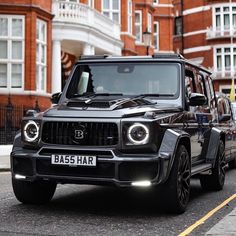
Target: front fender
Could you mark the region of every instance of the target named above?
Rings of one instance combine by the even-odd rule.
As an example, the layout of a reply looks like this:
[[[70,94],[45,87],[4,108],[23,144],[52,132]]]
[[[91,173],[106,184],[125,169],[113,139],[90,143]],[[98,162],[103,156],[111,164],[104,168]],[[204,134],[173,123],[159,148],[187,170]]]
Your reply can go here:
[[[16,134],[16,135],[14,139],[13,146],[13,152],[16,148],[17,149],[22,147],[21,136],[21,131],[18,131]]]
[[[161,169],[160,171],[161,175],[159,180],[160,183],[164,183],[168,178],[172,168],[175,156],[176,151],[180,142],[181,142],[185,143],[187,150],[191,153],[190,147],[191,149],[190,140],[190,135],[187,133],[181,130],[175,129],[167,129],[164,135],[159,151],[160,160],[161,165]]]
[[[216,128],[212,128],[211,133],[207,150],[206,157],[206,162],[208,163],[212,163],[213,167],[215,164],[215,162],[217,154],[218,148],[222,133],[222,131]]]

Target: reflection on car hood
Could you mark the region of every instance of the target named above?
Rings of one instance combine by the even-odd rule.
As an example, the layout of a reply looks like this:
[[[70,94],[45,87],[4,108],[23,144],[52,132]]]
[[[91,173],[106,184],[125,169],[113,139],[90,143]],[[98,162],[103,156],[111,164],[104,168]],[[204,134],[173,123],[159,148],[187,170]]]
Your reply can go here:
[[[134,98],[118,98],[114,99],[101,97],[102,98],[90,99],[72,99],[62,104],[56,106],[50,109],[44,113],[44,117],[80,117],[95,118],[99,117],[114,118],[130,117],[139,116],[143,116],[147,112],[154,112],[157,114],[161,114],[165,112],[176,112],[181,109],[176,105],[171,103],[165,104],[159,103],[155,101],[140,97]]]

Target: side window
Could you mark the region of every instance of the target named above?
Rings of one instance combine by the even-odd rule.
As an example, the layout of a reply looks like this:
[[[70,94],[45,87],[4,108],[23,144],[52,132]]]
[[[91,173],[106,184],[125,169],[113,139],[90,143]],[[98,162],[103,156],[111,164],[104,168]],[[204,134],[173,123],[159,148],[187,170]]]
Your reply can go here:
[[[207,106],[208,111],[211,115],[211,119],[213,122],[217,120],[217,116],[218,116],[215,99],[215,96],[212,81],[210,77],[208,75],[204,74],[203,76],[203,74],[201,75],[203,79],[202,80],[204,84],[205,92],[206,93],[204,93],[207,98],[207,103],[206,108]]]
[[[206,95],[205,92],[203,80],[203,77],[199,74],[197,74],[196,77],[196,85],[197,91],[195,92],[200,93]]]
[[[231,114],[231,112],[229,102],[226,98],[224,101],[225,113],[226,114]]]
[[[210,109],[216,109],[216,105],[215,96],[213,85],[211,78],[207,76],[206,79],[206,85],[209,95],[209,99],[210,97],[209,103]]]
[[[217,101],[218,112],[219,114],[219,119],[222,115],[231,114],[230,104],[229,103],[228,99],[223,97],[219,97]],[[223,122],[225,122],[224,120]]]
[[[193,79],[190,77],[185,77],[185,83],[186,95],[189,97],[191,93],[195,92],[193,90]]]
[[[195,87],[194,76],[193,72],[190,70],[186,69],[185,72],[185,88],[187,97],[189,97],[191,93],[192,93],[196,91]]]
[[[224,103],[223,98],[219,98],[217,102],[218,106],[218,110],[219,116],[223,116],[221,115],[225,114]]]
[[[208,88],[207,90],[206,82],[203,74],[197,73],[195,76],[196,88],[196,92],[201,94],[205,95],[205,96],[207,99],[207,103],[204,105],[198,107],[197,111],[199,112],[206,113],[210,113],[209,101],[210,93]]]

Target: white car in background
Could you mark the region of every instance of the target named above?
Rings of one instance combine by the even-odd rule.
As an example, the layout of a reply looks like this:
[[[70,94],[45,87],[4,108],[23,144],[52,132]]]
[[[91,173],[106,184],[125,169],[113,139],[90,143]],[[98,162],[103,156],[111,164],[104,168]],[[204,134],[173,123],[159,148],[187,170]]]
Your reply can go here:
[[[236,121],[236,101],[232,102],[231,103],[233,115],[234,120]]]

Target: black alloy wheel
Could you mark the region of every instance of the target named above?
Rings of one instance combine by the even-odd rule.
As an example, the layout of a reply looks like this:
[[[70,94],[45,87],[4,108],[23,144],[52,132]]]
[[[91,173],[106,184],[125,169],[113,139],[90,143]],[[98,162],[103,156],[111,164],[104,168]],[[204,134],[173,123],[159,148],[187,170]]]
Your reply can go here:
[[[190,164],[189,157],[187,151],[183,151],[185,152],[181,152],[180,157],[179,163],[178,178],[177,189],[178,193],[178,197],[181,203],[181,205],[187,205],[189,199],[190,191]]]
[[[25,204],[32,204],[39,205],[48,203],[52,198],[55,192],[57,184],[55,182],[49,181],[45,181],[41,180],[35,181],[29,182],[31,181],[18,180],[14,178],[12,178],[12,184],[13,190],[15,195],[18,200],[19,201]]]
[[[215,165],[213,169],[212,170],[212,174],[210,175],[204,175],[200,176],[200,181],[201,185],[204,190],[210,190],[217,191],[222,190],[224,185],[225,179],[225,169],[226,165],[225,156],[225,148],[224,144],[222,140],[220,140],[217,156],[215,161]]]
[[[176,155],[175,155],[173,164],[168,180],[163,184],[159,186],[159,193],[162,201],[165,208],[168,212],[180,214],[185,212],[187,205],[189,201],[190,191],[191,164],[190,163],[189,153],[184,145],[179,145],[177,149]]]

